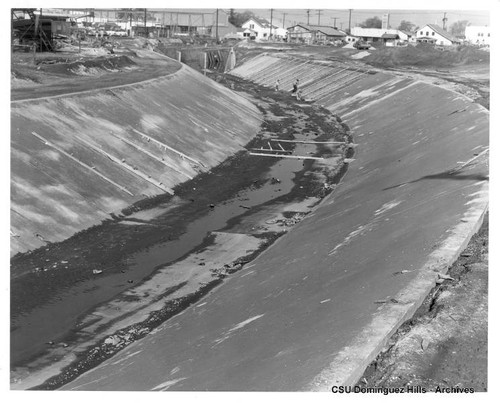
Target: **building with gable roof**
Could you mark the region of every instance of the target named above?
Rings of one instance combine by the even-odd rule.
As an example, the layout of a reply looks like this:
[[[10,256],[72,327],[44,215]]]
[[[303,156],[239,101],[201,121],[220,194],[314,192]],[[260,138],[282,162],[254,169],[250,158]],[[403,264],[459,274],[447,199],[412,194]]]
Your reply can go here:
[[[415,33],[415,39],[417,43],[428,43],[436,45],[447,46],[457,45],[461,43],[461,41],[450,33],[449,33],[442,28],[435,24],[428,24],[423,27],[418,29]]]
[[[409,35],[403,31],[395,29],[371,28],[353,27],[351,30],[351,35],[356,37],[364,41],[373,42],[383,42],[387,45],[394,45],[395,41],[400,41],[407,42],[409,39]]]
[[[288,32],[287,37],[289,42],[319,43],[336,42],[334,41],[343,40],[347,35],[333,27],[327,26],[309,25],[303,24],[297,24],[287,29]]]
[[[285,30],[274,25],[271,26],[270,22],[263,18],[257,17],[252,17],[246,21],[242,24],[242,28],[247,29],[255,33],[255,40],[269,40],[271,35],[271,39],[282,39],[286,37],[286,30]]]

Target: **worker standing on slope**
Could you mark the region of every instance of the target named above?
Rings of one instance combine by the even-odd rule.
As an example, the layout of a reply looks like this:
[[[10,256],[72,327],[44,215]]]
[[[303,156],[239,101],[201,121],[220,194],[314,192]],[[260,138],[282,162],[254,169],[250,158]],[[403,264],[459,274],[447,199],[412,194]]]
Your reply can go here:
[[[298,90],[299,80],[300,79],[296,79],[296,80],[293,85],[292,94],[292,96],[296,96]]]

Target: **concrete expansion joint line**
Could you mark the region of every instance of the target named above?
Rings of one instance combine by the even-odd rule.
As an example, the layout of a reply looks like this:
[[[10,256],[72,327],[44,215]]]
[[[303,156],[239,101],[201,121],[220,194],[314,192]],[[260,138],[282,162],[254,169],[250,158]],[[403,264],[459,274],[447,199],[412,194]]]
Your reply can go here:
[[[113,181],[101,173],[97,171],[92,167],[74,157],[74,156],[53,144],[49,143],[45,138],[33,131],[32,134],[39,139],[48,146],[53,148],[58,151],[62,154],[69,158],[96,175],[100,177],[109,183],[113,185],[131,196],[135,195],[124,187]]]
[[[158,145],[173,152],[183,158],[187,159],[196,164],[201,166],[206,167],[204,164],[191,157],[190,157],[183,153],[171,147],[164,143],[159,141],[141,132],[136,129],[132,128],[133,131],[145,138],[149,141],[152,141]]]
[[[148,174],[141,172],[136,168],[132,166],[121,160],[117,157],[105,151],[101,146],[100,148],[83,139],[78,139],[88,147],[93,150],[103,155],[113,162],[121,166],[128,171],[146,181],[159,188],[161,190],[173,194],[172,190],[167,188],[160,183],[162,182],[153,180],[146,175]]]

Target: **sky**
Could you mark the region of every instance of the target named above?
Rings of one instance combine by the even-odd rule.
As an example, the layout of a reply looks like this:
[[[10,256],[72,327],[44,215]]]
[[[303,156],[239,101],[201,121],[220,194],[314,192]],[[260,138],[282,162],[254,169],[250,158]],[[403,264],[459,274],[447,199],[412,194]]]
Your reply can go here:
[[[455,22],[461,20],[467,20],[473,25],[490,25],[490,9],[499,8],[500,0],[420,0],[416,2],[410,2],[390,0],[297,0],[168,0],[102,0],[98,2],[81,0],[51,0],[45,4],[41,2],[35,7],[61,7],[96,8],[119,7],[180,8],[221,8],[227,10],[233,8],[237,11],[251,10],[258,16],[269,19],[273,7],[273,24],[288,27],[300,22],[307,23],[307,9],[310,10],[309,21],[312,26],[318,24],[318,10],[320,10],[319,21],[321,25],[335,25],[339,28],[348,29],[349,9],[352,9],[351,20],[351,26],[355,26],[374,16],[381,18],[384,14],[389,13],[389,23],[393,28],[397,28],[402,20],[409,21],[418,26],[422,26],[431,23],[442,26],[442,20],[446,11],[447,23],[448,28]],[[27,2],[20,0],[9,1],[14,8],[16,3]]]

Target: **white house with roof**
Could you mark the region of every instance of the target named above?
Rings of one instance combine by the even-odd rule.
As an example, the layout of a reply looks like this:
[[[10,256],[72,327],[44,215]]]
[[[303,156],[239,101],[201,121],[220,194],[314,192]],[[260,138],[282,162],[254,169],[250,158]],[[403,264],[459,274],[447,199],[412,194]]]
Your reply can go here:
[[[491,37],[490,39],[491,28],[488,26],[467,26],[465,29],[465,37],[467,42],[474,45],[491,45]]]
[[[399,44],[408,42],[409,36],[406,32],[399,30],[395,29],[375,28],[371,28],[353,27],[351,30],[351,34],[352,36],[362,40],[374,43],[377,42],[383,42],[387,46],[395,46]]]
[[[286,30],[278,27],[274,25],[271,26],[270,22],[263,18],[257,17],[253,17],[246,21],[242,24],[242,28],[250,30],[254,32],[256,40],[269,40],[270,35],[272,39],[282,39],[286,37]]]
[[[328,26],[309,25],[303,24],[298,24],[291,27],[287,28],[287,40],[290,42],[319,43],[323,43],[323,44],[331,42],[342,41],[346,37],[345,33],[340,31],[335,28]]]
[[[435,24],[427,24],[415,32],[415,39],[417,43],[427,43],[444,46],[450,46],[460,44],[460,40],[437,25]]]

